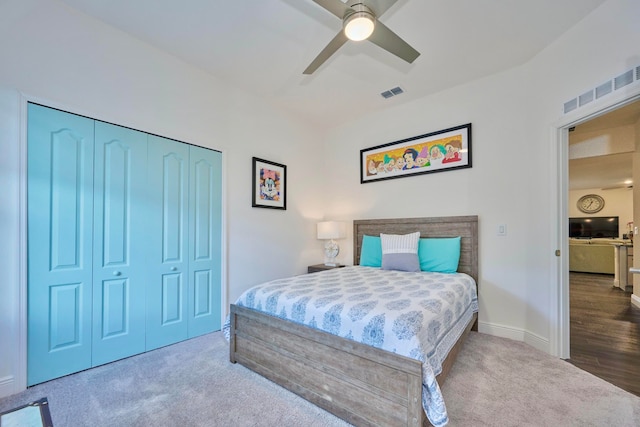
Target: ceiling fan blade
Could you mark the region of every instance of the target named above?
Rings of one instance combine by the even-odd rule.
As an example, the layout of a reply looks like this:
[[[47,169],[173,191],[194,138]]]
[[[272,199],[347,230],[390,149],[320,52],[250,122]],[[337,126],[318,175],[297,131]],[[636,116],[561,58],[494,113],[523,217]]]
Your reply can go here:
[[[352,9],[348,5],[339,0],[313,0],[313,1],[327,10],[342,20],[344,18],[346,11]]]
[[[361,2],[370,9],[371,9],[378,18],[388,10],[392,6],[398,1],[396,0],[364,0],[366,1],[355,0],[348,3],[359,3]]]
[[[387,27],[379,21],[376,21],[375,28],[372,34],[368,39],[368,40],[411,64],[420,54],[420,53],[412,47]]]
[[[601,188],[601,190],[605,190],[622,189],[631,189],[633,188],[633,184],[619,184],[621,185],[617,185]]]
[[[332,55],[348,40],[346,36],[343,31],[340,31],[329,43],[312,62],[304,71],[303,74],[311,74],[318,68]]]

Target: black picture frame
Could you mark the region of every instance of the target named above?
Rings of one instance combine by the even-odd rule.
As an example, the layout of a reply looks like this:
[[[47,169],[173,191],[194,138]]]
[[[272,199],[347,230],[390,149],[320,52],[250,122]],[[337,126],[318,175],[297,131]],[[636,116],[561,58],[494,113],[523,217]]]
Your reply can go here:
[[[472,167],[471,132],[471,123],[466,124],[372,147],[360,150],[360,180],[361,184],[383,180],[462,169]]]
[[[286,205],[287,199],[286,195],[287,185],[287,169],[286,165],[254,157],[252,159],[252,207],[286,210]]]

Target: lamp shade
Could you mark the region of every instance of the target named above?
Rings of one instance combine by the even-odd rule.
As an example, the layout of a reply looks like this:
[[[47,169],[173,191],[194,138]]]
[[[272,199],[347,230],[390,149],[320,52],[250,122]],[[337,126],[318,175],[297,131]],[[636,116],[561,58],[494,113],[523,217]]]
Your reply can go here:
[[[338,239],[346,237],[346,228],[345,223],[336,221],[325,221],[317,224],[317,239],[323,240],[332,239]]]

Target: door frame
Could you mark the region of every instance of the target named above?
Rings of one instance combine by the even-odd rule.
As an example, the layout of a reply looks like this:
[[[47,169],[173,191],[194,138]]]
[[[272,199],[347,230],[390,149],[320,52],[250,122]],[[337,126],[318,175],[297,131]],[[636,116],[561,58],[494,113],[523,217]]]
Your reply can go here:
[[[551,127],[551,164],[556,166],[551,168],[552,175],[550,197],[551,215],[550,224],[555,224],[553,233],[552,270],[553,285],[550,294],[549,326],[550,330],[549,350],[550,354],[564,359],[570,359],[570,331],[569,292],[568,221],[569,164],[568,133],[570,128],[617,109],[633,102],[640,100],[640,86],[635,84],[620,90],[620,93],[612,93],[588,106],[581,107],[566,115]],[[554,255],[556,249],[560,250],[560,256]]]
[[[43,98],[19,91],[19,195],[19,208],[18,257],[19,261],[18,272],[18,340],[14,394],[27,389],[27,332],[28,319],[27,306],[28,302],[27,295],[28,262],[27,255],[27,175],[27,149],[28,103],[35,103],[74,114],[91,118],[102,117],[99,120],[138,130],[135,123],[125,123],[121,120],[112,120],[102,112],[96,112]],[[228,292],[227,249],[228,245],[227,234],[227,160],[226,149],[214,148],[222,153],[222,181],[221,250],[221,275],[220,279],[221,291],[221,325],[224,324],[228,306]],[[205,148],[214,149],[204,145],[190,144]]]

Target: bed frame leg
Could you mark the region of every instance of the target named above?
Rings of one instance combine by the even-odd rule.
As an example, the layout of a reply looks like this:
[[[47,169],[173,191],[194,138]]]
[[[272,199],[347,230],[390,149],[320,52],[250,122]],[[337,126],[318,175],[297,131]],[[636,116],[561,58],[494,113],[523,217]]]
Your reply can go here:
[[[235,327],[237,318],[235,313],[232,308],[230,316],[230,343],[229,347],[230,351],[230,362],[234,364],[236,363],[235,355],[236,349],[236,340]]]

